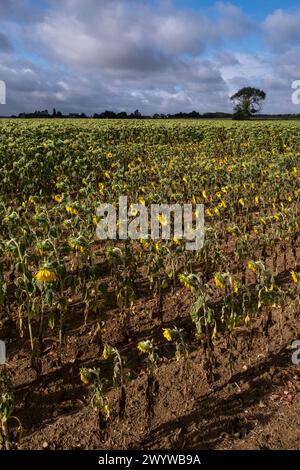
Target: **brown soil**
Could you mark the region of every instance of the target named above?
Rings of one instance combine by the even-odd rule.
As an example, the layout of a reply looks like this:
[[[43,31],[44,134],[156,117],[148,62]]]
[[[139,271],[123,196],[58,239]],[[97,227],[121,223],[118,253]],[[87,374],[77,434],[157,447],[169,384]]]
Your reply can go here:
[[[79,367],[100,367],[105,371],[109,366],[101,360],[101,348],[96,328],[103,314],[91,314],[86,325],[82,326],[83,306],[75,302],[70,306],[66,328],[62,366],[57,364],[55,332],[48,332],[42,358],[42,375],[37,379],[30,365],[30,348],[27,340],[20,340],[14,321],[0,313],[1,338],[8,343],[9,364],[15,386],[17,406],[16,414],[22,422],[25,430],[19,449],[261,449],[300,449],[300,366],[292,365],[289,345],[300,336],[300,309],[286,305],[282,308],[275,305],[265,308],[249,326],[238,327],[230,334],[219,334],[213,352],[213,378],[209,375],[206,354],[202,344],[195,340],[189,313],[190,297],[184,288],[178,287],[174,293],[165,293],[163,305],[163,319],[153,319],[152,315],[155,299],[148,294],[141,282],[134,313],[130,318],[130,341],[124,338],[117,307],[113,298],[105,308],[105,326],[103,340],[115,345],[127,359],[133,378],[126,386],[127,404],[124,416],[118,417],[118,392],[112,388],[108,394],[112,415],[108,424],[105,441],[100,437],[97,414],[90,407],[87,387],[82,384],[79,377]],[[137,353],[136,345],[138,340],[154,337],[159,346],[160,361],[157,376],[159,385],[152,419],[147,416],[146,389],[147,376],[142,356]],[[164,341],[161,327],[176,325],[184,327],[189,333],[190,356],[176,362],[173,346]],[[289,277],[289,269],[279,274],[282,282]]]

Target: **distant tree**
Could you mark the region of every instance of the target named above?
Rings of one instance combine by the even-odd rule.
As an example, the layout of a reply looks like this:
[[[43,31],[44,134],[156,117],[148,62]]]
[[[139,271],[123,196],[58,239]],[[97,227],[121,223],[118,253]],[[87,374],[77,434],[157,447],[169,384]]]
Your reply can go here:
[[[127,117],[128,117],[126,112],[121,112],[117,114],[117,118],[122,119],[127,119]]]
[[[168,116],[162,113],[160,114],[158,113],[156,113],[151,117],[154,119],[166,119],[167,117]]]
[[[141,118],[142,116],[142,115],[139,110],[135,110],[133,114],[133,117],[136,118]]]
[[[198,112],[194,110],[194,112],[193,110],[190,114],[189,112],[189,116],[191,119],[195,119],[199,118],[199,114]]]
[[[100,114],[100,118],[111,119],[115,119],[116,117],[116,113],[112,111],[107,110],[105,111],[104,112]]]
[[[56,117],[57,113],[55,107],[53,110],[52,116],[55,117]]]
[[[251,87],[244,87],[230,97],[231,100],[234,104],[234,110],[233,119],[241,120],[246,119],[250,119],[252,115],[258,113],[262,108],[262,103],[266,97],[266,93],[259,89]]]

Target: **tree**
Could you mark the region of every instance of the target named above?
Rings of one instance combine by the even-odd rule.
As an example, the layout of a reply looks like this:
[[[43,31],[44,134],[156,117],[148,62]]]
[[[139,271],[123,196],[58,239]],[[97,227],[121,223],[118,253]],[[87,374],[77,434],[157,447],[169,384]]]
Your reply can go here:
[[[133,117],[138,119],[142,117],[142,115],[139,110],[135,110],[133,114]]]
[[[234,112],[233,119],[250,119],[252,115],[262,110],[262,103],[266,97],[266,93],[259,89],[251,87],[244,87],[237,92],[230,98],[234,105]]]
[[[128,117],[126,112],[121,112],[117,114],[117,117],[120,119],[127,119],[127,117]]]

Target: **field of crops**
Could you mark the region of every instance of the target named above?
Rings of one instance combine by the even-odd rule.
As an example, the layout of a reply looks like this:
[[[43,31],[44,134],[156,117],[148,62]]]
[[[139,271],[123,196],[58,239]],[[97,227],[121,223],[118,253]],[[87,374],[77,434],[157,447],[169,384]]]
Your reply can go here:
[[[169,121],[1,120],[0,128],[0,340],[5,341],[7,349],[7,366],[0,366],[0,448],[47,449],[155,448],[196,449],[266,447],[264,430],[268,428],[268,448],[298,446],[293,430],[288,431],[291,421],[297,428],[296,398],[300,383],[296,366],[292,366],[289,345],[300,337],[299,199],[300,195],[300,124],[293,122]],[[96,239],[97,208],[101,202],[117,203],[120,195],[128,195],[128,201],[148,206],[153,203],[204,203],[205,221],[204,247],[198,251],[185,251],[184,240],[116,240],[100,241]],[[278,415],[283,408],[285,421],[281,422]]]

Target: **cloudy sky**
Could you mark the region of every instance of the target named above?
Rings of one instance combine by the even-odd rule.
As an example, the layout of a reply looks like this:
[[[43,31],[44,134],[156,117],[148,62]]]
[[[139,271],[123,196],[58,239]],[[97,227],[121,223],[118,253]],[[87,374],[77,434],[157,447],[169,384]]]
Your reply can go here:
[[[229,96],[240,87],[250,85],[264,89],[268,96],[264,109],[267,112],[280,113],[289,112],[300,113],[300,107],[291,103],[291,82],[300,79],[300,0],[235,0],[231,1],[191,0],[0,0],[0,79],[7,83],[7,105],[0,105],[0,113],[4,115],[54,107],[66,113],[79,111],[89,114],[110,109],[117,111],[132,111],[137,108],[145,114],[157,112],[170,113],[181,111],[231,111]]]

